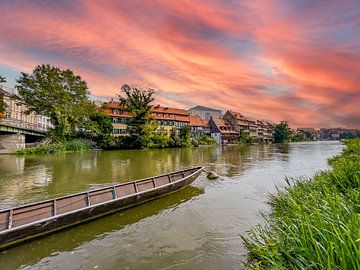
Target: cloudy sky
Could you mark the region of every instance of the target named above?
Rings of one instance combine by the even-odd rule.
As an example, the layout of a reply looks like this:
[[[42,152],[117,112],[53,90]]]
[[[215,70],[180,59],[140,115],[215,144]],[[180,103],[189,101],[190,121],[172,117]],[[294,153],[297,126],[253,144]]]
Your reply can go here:
[[[84,0],[28,1],[0,0],[0,73],[8,78],[8,86],[13,86],[20,71],[31,72],[36,65],[44,63],[71,69],[87,81],[93,95],[104,97],[115,96],[124,82],[142,87],[150,87],[157,90],[157,104],[187,108],[198,104],[223,109],[231,109],[250,116],[275,121],[288,120],[292,127],[306,126],[321,127],[337,126],[360,128],[360,1],[258,0],[241,1],[229,0],[120,0],[116,1]]]

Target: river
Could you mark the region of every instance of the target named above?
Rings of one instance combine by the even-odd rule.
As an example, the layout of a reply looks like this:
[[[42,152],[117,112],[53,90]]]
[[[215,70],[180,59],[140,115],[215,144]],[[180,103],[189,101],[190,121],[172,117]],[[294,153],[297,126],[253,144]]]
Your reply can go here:
[[[221,176],[216,180],[207,180],[205,172],[190,186],[176,193],[124,211],[0,252],[0,269],[176,269],[241,269],[241,262],[245,257],[246,253],[240,237],[255,224],[264,222],[260,213],[269,210],[267,203],[268,194],[275,191],[275,185],[284,185],[284,177],[311,177],[316,171],[328,169],[327,158],[340,153],[343,147],[339,142],[311,142],[279,145],[230,146],[222,147],[213,146],[184,149],[103,151],[54,155],[23,157],[0,155],[0,209],[81,191],[100,185],[116,182],[122,182],[156,175],[192,166],[204,165],[205,169],[217,172]]]

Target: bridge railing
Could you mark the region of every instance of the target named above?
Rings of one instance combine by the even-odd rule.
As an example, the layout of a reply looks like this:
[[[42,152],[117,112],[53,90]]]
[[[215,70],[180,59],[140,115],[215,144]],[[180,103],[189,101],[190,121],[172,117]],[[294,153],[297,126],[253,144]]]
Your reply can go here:
[[[50,129],[42,127],[36,125],[36,124],[24,122],[13,118],[0,118],[0,124],[7,126],[23,129],[35,131],[45,133],[43,132],[47,132]]]

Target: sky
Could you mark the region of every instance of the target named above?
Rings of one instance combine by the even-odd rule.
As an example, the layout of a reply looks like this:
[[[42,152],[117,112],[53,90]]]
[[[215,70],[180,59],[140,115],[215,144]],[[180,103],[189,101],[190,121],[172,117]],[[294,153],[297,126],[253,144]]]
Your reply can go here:
[[[360,0],[328,0],[311,1],[307,0],[246,0],[242,1],[228,0],[123,0],[114,1],[84,0],[28,0],[0,0],[0,74],[6,76],[8,81],[6,85],[12,87],[21,72],[31,72],[38,64],[47,64],[70,69],[87,81],[92,95],[105,98],[116,97],[124,83],[143,88],[152,88],[156,90],[156,104],[184,108],[200,105],[226,110],[237,111],[251,117],[277,122],[285,119],[293,127],[333,127],[360,128]]]

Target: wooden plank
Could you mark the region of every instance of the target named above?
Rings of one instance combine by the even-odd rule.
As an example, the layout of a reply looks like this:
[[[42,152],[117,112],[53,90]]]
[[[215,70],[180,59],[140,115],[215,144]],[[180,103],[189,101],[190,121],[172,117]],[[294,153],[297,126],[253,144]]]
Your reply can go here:
[[[13,220],[13,209],[10,209],[9,216],[8,229],[11,229],[12,228]]]

